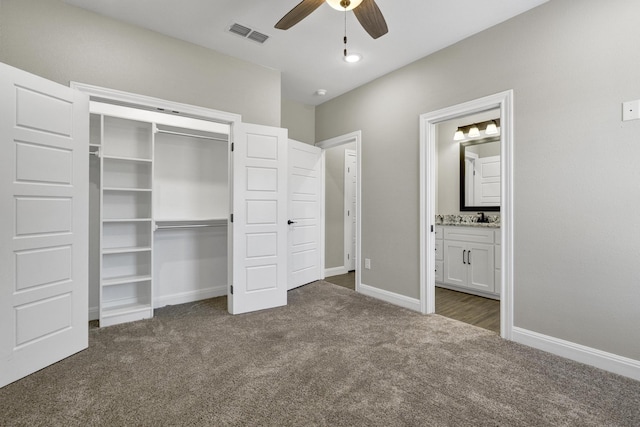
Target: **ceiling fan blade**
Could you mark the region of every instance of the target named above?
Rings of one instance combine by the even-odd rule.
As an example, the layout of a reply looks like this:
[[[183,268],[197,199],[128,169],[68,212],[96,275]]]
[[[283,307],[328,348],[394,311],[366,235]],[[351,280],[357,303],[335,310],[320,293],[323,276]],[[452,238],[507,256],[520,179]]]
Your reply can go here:
[[[353,10],[356,17],[362,26],[372,38],[377,39],[388,32],[388,28],[385,20],[379,8],[374,0],[363,0],[363,2]]]
[[[276,22],[275,28],[279,29],[286,30],[290,28],[299,22],[310,14],[320,6],[324,3],[324,0],[303,0],[283,17],[277,24]]]

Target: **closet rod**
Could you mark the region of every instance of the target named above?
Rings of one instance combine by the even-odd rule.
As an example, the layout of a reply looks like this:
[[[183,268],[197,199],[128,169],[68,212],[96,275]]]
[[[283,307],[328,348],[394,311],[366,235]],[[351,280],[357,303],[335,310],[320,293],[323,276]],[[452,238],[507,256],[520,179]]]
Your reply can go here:
[[[222,138],[211,137],[202,135],[193,134],[178,132],[159,129],[157,129],[157,132],[160,133],[175,135],[181,136],[192,137],[203,139],[219,141],[228,142],[228,139]]]

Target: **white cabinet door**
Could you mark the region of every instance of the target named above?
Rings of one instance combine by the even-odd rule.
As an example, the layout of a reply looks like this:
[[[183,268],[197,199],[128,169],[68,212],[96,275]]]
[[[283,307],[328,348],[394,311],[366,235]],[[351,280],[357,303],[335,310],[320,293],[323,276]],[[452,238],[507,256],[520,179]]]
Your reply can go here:
[[[230,235],[232,246],[230,259],[231,267],[230,289],[228,295],[228,309],[230,313],[237,314],[286,305],[288,273],[287,266],[287,130],[278,128],[241,123],[234,127],[233,175],[233,221]]]
[[[445,249],[444,262],[444,283],[461,286],[466,286],[467,282],[467,263],[466,258],[467,256],[466,243],[453,241],[445,241],[444,244]]]
[[[321,195],[322,183],[321,158],[322,150],[317,147],[290,139],[288,147],[288,186],[289,192],[288,205],[289,213],[288,218],[290,222],[288,233],[288,263],[289,267],[288,290],[312,282],[321,278],[321,246],[320,242],[321,212]]]
[[[86,348],[88,344],[88,151],[89,127],[88,97],[69,88],[0,63],[0,215],[0,344],[0,387],[19,379]]]
[[[467,246],[467,257],[468,279],[467,286],[471,288],[488,292],[494,292],[494,249],[493,245],[489,245],[477,243],[469,243]]]

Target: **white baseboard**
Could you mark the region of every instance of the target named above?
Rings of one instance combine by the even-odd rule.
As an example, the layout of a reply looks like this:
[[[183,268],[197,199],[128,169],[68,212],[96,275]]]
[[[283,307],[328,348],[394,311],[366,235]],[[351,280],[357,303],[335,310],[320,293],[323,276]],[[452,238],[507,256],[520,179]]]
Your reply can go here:
[[[361,284],[356,288],[358,292],[363,294],[389,303],[415,311],[419,312],[421,311],[420,300],[373,287],[365,284]]]
[[[515,326],[512,331],[512,340],[519,343],[579,362],[640,381],[640,361],[628,358],[571,342],[524,329]]]
[[[90,307],[88,316],[90,321],[99,319],[99,307],[97,306],[93,307]]]
[[[204,289],[168,295],[160,296],[154,299],[154,308],[160,308],[169,305],[174,305],[197,301],[205,299],[218,297],[227,295],[227,285],[222,285]]]
[[[348,270],[343,266],[339,266],[341,267],[336,267],[325,269],[324,273],[324,277],[331,277],[333,276],[347,274]]]

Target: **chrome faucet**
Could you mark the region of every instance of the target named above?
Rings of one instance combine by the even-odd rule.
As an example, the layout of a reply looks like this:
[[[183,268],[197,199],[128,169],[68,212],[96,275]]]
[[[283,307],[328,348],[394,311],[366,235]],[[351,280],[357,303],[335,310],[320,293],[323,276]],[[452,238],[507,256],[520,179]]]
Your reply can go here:
[[[479,218],[478,221],[479,223],[483,223],[487,222],[487,219],[483,211],[478,213]]]

